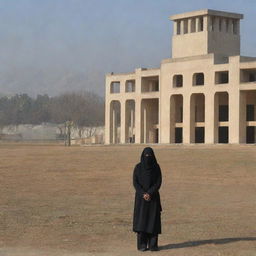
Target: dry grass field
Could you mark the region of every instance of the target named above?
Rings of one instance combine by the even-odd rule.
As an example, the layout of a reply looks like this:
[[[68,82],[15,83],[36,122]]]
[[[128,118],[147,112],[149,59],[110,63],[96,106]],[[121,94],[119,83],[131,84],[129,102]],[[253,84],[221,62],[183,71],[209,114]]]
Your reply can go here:
[[[131,231],[132,223],[134,192],[131,179],[134,165],[138,162],[143,146],[114,146],[66,147],[59,145],[13,143],[9,144],[1,143],[0,149],[0,256],[91,256],[95,255],[110,256],[120,255],[124,256],[148,254],[185,256],[251,256],[256,255],[256,146],[242,146],[222,145],[208,146],[204,145],[184,146],[153,146],[163,174],[163,183],[160,191],[163,209],[162,216],[162,225],[163,233],[159,238],[160,252],[137,252],[135,234]]]

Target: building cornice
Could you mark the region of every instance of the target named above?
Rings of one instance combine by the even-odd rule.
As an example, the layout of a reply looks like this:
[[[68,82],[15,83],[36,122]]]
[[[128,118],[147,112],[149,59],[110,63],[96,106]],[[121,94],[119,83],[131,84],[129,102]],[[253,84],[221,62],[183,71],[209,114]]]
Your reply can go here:
[[[243,19],[243,14],[235,13],[220,11],[209,9],[205,9],[201,10],[189,12],[184,13],[180,14],[173,15],[168,18],[173,21],[183,19],[200,16],[207,16],[205,15],[214,16],[223,17],[227,18],[238,19]]]

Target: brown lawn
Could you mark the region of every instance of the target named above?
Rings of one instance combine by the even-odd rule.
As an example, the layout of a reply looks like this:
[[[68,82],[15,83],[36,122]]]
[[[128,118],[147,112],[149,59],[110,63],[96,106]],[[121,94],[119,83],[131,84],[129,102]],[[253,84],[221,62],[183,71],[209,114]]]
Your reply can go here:
[[[143,146],[115,146],[65,147],[61,145],[48,144],[0,143],[0,256],[40,256],[125,255],[142,255],[136,249],[136,235],[131,231],[132,225],[134,190],[132,186],[132,174],[134,165],[138,162]],[[208,146],[204,145],[193,146],[153,146],[159,163],[162,169],[163,179],[161,194],[163,208],[162,217],[163,234],[159,237],[160,252],[156,252],[157,255],[216,256],[224,255],[251,256],[256,255],[256,145],[241,146],[223,145]],[[150,251],[143,254],[152,254]]]

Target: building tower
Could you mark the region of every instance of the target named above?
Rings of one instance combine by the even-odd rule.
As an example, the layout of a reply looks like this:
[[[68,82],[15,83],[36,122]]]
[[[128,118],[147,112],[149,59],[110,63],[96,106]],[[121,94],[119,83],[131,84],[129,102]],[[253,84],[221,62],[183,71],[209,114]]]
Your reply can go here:
[[[244,15],[211,10],[199,10],[201,11],[191,12],[183,14],[174,15],[170,17],[174,25],[172,40],[172,58],[177,58],[208,54],[212,53],[225,56],[240,55],[240,20]]]

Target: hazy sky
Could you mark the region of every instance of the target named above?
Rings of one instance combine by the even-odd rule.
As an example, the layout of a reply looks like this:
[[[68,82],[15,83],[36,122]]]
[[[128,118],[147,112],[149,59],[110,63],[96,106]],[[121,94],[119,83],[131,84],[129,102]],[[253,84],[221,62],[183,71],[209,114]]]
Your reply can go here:
[[[167,18],[173,14],[207,8],[241,13],[245,15],[241,25],[242,41],[242,55],[256,56],[256,0],[110,0],[0,0],[0,94],[25,93],[32,95],[48,93],[50,95],[55,95],[67,91],[88,89],[104,96],[104,81],[105,73],[112,72],[130,72],[139,67],[159,67],[161,59],[170,57],[172,24]]]

